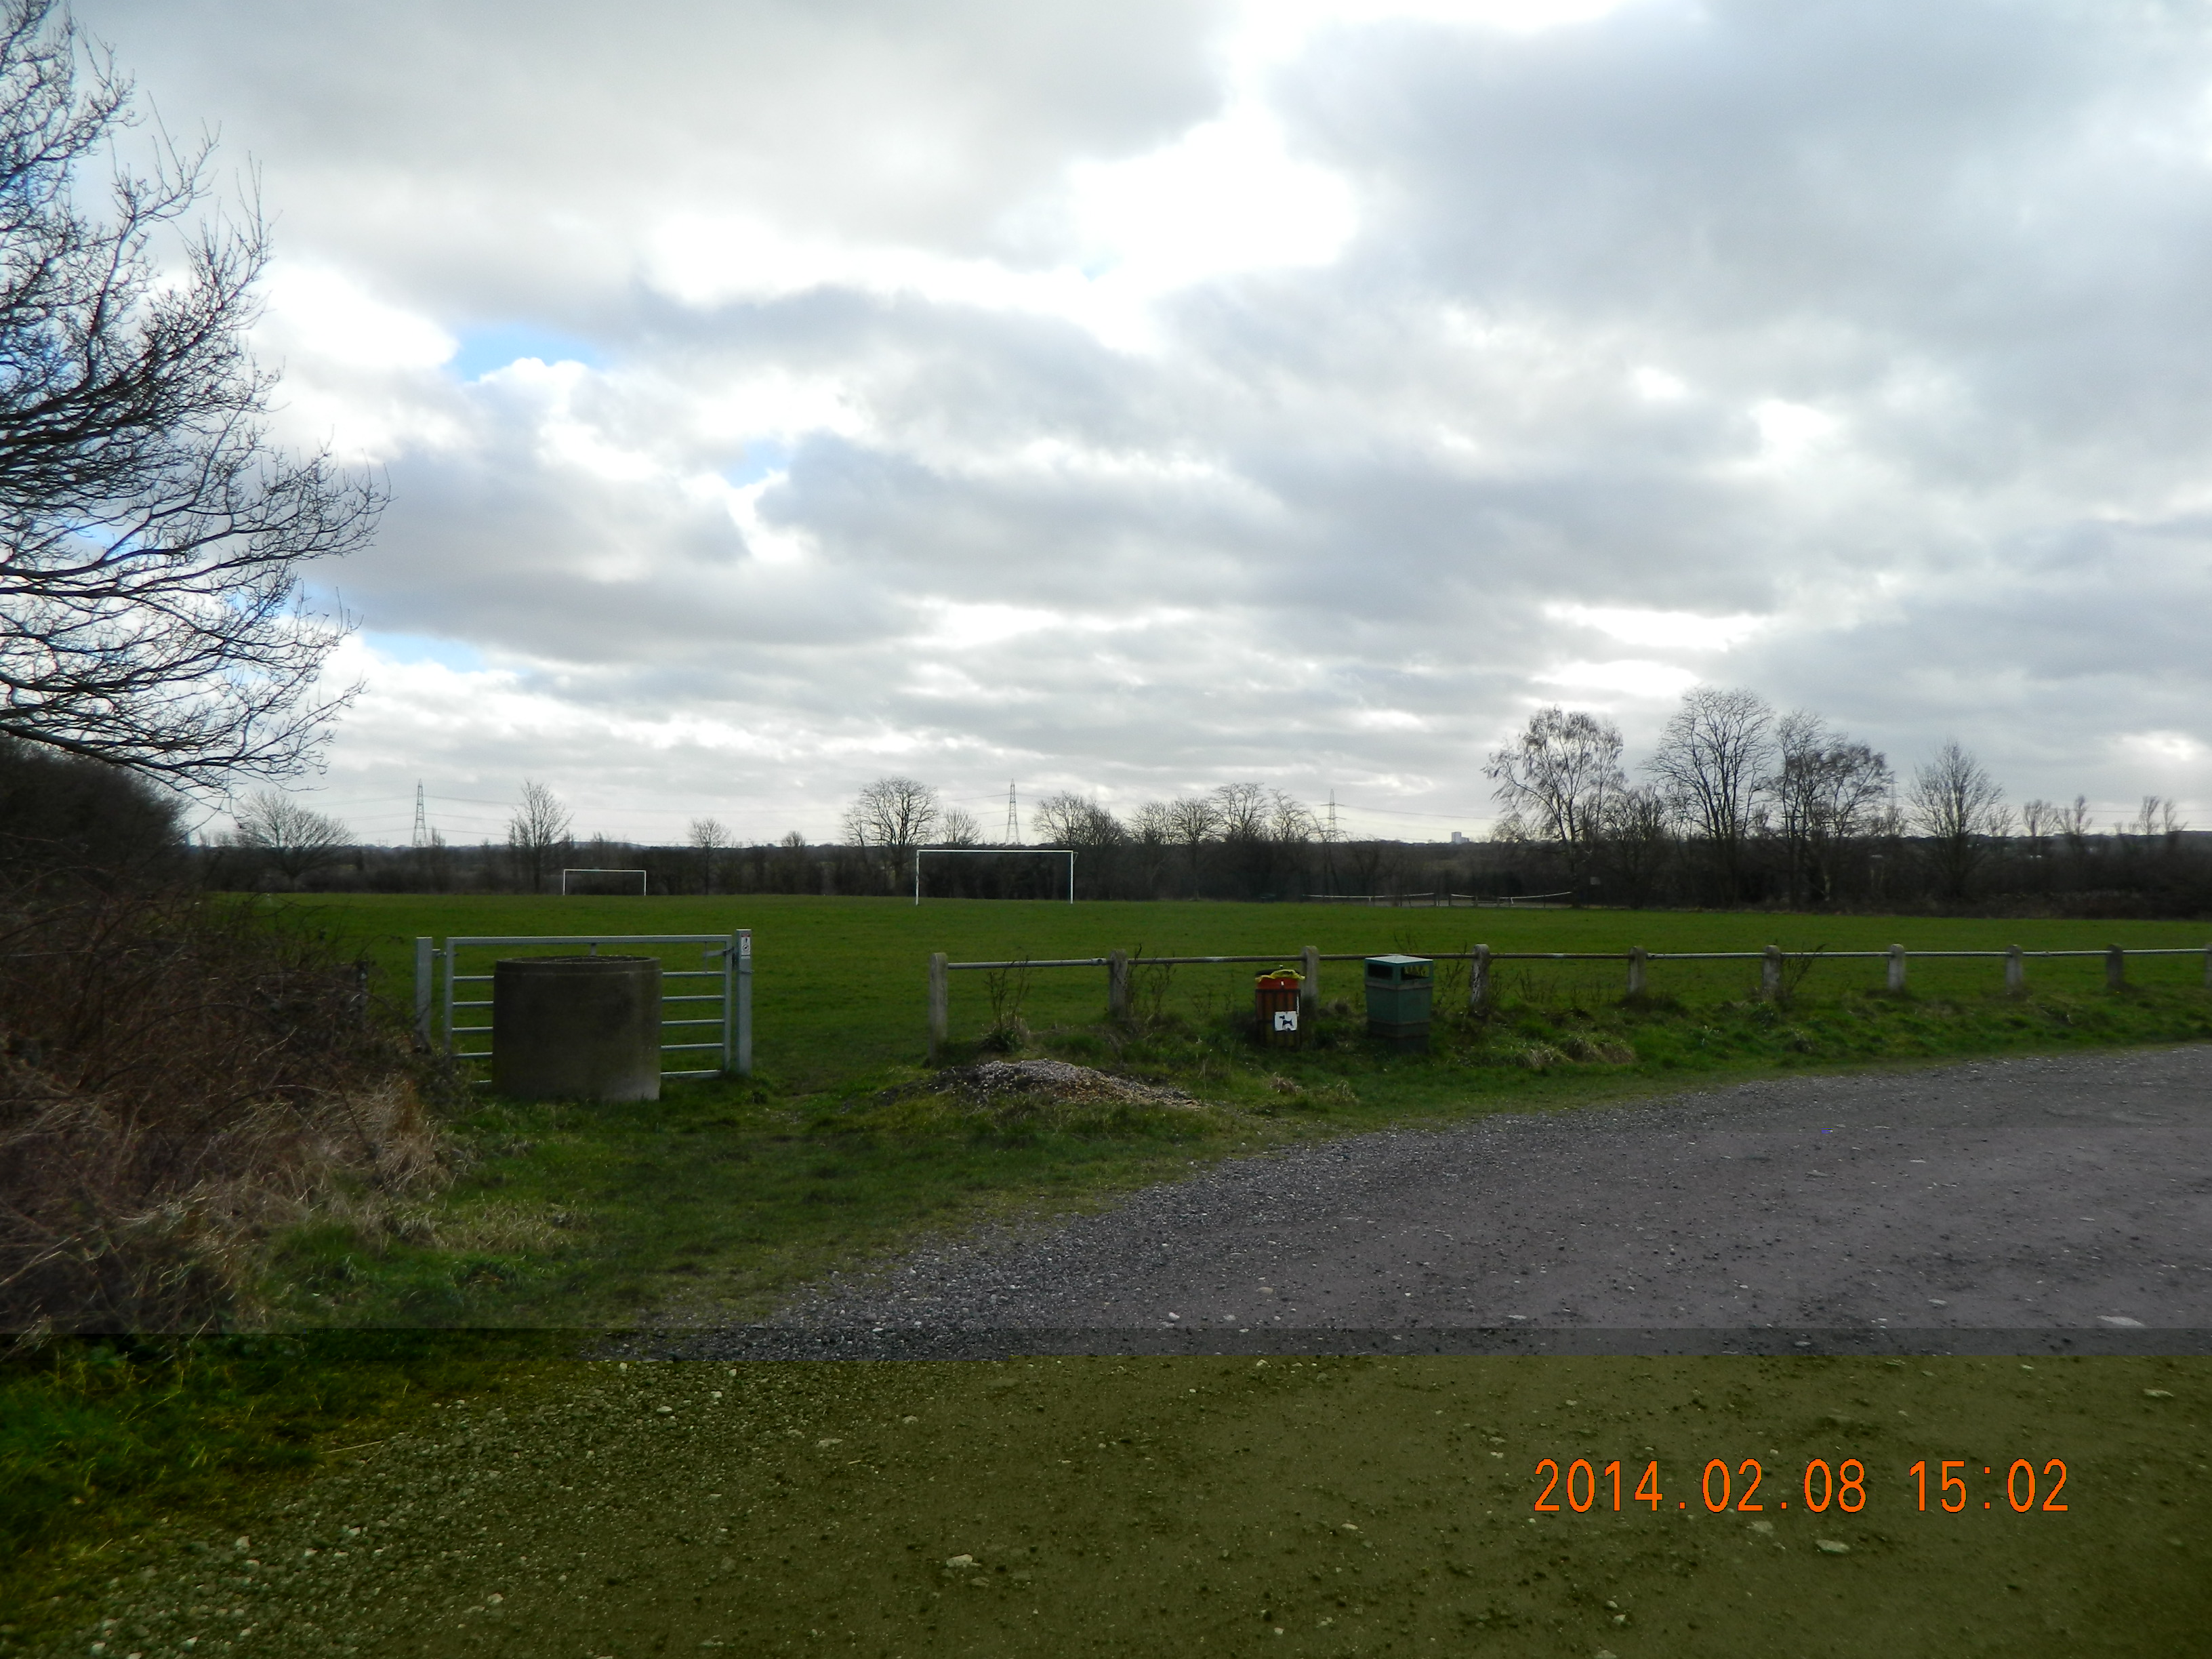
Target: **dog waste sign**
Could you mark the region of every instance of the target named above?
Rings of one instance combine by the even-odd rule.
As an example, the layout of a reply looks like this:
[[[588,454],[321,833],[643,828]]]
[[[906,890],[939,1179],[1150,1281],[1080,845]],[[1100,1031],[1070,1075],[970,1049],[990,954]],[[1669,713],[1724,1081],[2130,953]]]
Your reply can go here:
[[[1301,1046],[1301,993],[1304,977],[1295,969],[1281,967],[1255,977],[1255,1024],[1259,1042],[1267,1046],[1295,1047]]]

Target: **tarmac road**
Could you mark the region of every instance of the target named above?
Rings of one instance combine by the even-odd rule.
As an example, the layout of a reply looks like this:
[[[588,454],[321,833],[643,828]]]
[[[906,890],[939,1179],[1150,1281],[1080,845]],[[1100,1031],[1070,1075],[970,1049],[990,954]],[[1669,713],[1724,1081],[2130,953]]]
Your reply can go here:
[[[1109,1212],[917,1255],[872,1282],[832,1280],[766,1325],[638,1343],[630,1352],[717,1358],[1197,1352],[1673,1353],[1844,1352],[2197,1353],[2212,1351],[2212,1046],[1777,1079],[1626,1106],[1485,1120],[1437,1132],[1380,1133],[1241,1160],[1138,1195]]]

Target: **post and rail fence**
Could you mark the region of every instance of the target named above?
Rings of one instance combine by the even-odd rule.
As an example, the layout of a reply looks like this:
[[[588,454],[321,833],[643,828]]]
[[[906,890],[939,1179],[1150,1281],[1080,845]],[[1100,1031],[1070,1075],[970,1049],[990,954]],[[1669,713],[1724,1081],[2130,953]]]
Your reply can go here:
[[[496,1039],[491,1024],[456,1024],[457,1017],[471,1018],[492,1006],[491,999],[459,996],[458,987],[490,984],[492,973],[457,971],[462,952],[494,949],[584,949],[595,957],[602,947],[702,946],[703,958],[718,965],[696,969],[663,969],[661,978],[717,981],[714,989],[662,995],[664,1010],[668,1004],[715,1004],[715,1012],[700,1017],[662,1017],[663,1035],[711,1027],[717,1035],[696,1042],[685,1036],[659,1044],[663,1055],[714,1052],[720,1060],[715,1066],[663,1069],[663,1079],[711,1077],[726,1073],[750,1075],[752,1070],[752,957],[750,929],[725,934],[530,936],[481,936],[417,937],[415,942],[415,1027],[425,1045],[441,1046],[453,1059],[475,1061],[491,1059],[491,1048],[469,1049],[458,1046],[464,1037]]]
[[[1431,961],[1468,963],[1468,1010],[1481,1012],[1491,1003],[1492,964],[1504,962],[1625,962],[1626,996],[1649,995],[1649,965],[1654,963],[1755,961],[1760,963],[1760,994],[1772,998],[1784,992],[1785,963],[1864,960],[1885,963],[1887,991],[1905,992],[1910,958],[2002,960],[2007,992],[2025,991],[2027,959],[2104,958],[2107,989],[2124,988],[2127,957],[2202,956],[2204,985],[2212,989],[2212,945],[2127,949],[2118,945],[2087,950],[1937,950],[1910,952],[1900,944],[1881,951],[1786,951],[1772,945],[1759,951],[1650,951],[1637,946],[1624,951],[1497,951],[1480,944],[1466,951],[1428,953]],[[944,952],[932,953],[928,964],[929,1057],[933,1063],[950,1031],[950,975],[955,972],[1105,968],[1108,977],[1108,1018],[1118,1020],[1127,1017],[1131,969],[1139,967],[1220,964],[1281,964],[1285,954],[1135,957],[1118,950],[1101,957],[955,963]],[[1310,1019],[1319,1007],[1321,963],[1366,961],[1374,952],[1324,953],[1310,945],[1299,951],[1301,1021]]]
[[[1306,894],[1305,900],[1311,902],[1355,904],[1387,908],[1459,908],[1462,902],[1469,908],[1559,907],[1554,901],[1572,900],[1576,896],[1571,889],[1551,893],[1486,896],[1472,894],[1430,891],[1382,894]]]

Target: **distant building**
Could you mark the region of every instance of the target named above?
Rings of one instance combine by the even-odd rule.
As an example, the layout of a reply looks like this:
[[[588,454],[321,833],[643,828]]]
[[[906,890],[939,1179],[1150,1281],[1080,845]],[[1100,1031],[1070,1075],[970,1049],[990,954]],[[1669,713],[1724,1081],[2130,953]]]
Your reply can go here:
[[[1449,841],[1451,844],[1466,844],[1468,838],[1462,832],[1455,830],[1450,832]]]

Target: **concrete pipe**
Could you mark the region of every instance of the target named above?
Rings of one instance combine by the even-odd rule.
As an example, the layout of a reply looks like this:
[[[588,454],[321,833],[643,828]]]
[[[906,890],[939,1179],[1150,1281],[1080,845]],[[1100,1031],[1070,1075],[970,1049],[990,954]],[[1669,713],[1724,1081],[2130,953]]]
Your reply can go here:
[[[657,959],[647,957],[590,956],[500,960],[494,965],[492,1065],[494,1091],[520,1100],[652,1101],[659,1098],[661,968]]]

